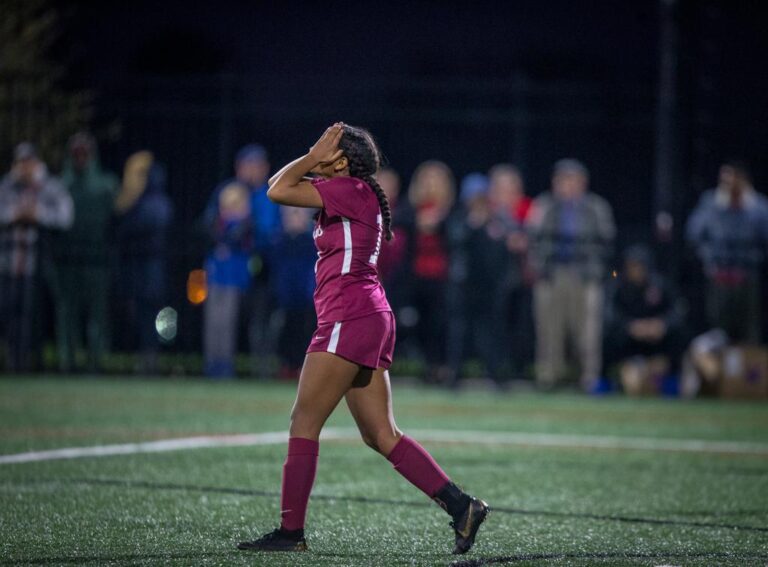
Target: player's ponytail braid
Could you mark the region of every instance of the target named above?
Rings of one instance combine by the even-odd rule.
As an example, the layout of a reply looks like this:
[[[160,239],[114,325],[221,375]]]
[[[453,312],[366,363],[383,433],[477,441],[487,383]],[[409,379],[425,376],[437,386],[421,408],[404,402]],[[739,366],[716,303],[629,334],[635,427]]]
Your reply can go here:
[[[387,196],[376,180],[375,175],[381,163],[380,152],[373,138],[369,132],[362,128],[345,125],[342,137],[339,143],[339,147],[347,158],[349,163],[350,176],[362,179],[372,188],[378,200],[382,216],[384,236],[388,242],[394,237],[391,227],[392,219],[391,209]]]

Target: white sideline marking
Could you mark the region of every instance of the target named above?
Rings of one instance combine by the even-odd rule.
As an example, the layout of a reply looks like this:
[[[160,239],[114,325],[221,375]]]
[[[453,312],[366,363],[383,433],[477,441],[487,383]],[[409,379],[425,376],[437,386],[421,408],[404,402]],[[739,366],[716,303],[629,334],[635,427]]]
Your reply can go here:
[[[768,444],[730,441],[713,441],[690,439],[667,439],[511,432],[432,430],[410,430],[409,434],[422,441],[487,445],[636,450],[706,453],[717,453],[768,456]],[[54,460],[160,452],[217,447],[270,445],[287,443],[288,431],[263,433],[190,437],[135,443],[77,447],[20,453],[0,456],[0,464],[24,463]],[[360,438],[357,429],[339,428],[326,428],[321,435],[322,440],[352,440]]]

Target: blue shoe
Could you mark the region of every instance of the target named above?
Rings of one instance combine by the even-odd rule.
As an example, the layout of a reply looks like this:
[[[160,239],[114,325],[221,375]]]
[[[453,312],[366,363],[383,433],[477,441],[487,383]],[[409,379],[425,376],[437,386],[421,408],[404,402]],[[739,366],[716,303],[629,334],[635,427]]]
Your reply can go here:
[[[613,386],[610,380],[604,377],[600,377],[588,388],[587,392],[591,395],[598,396],[602,396],[611,393],[613,390]]]

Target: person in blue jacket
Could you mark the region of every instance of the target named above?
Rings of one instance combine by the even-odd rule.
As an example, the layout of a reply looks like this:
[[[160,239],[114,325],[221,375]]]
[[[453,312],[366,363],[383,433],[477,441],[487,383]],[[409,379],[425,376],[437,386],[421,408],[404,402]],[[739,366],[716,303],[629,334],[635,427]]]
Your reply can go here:
[[[206,375],[219,378],[230,377],[235,373],[234,358],[237,348],[240,313],[245,303],[249,303],[249,340],[252,354],[260,363],[265,360],[270,346],[269,321],[273,305],[269,284],[270,251],[275,235],[281,227],[279,208],[266,197],[268,175],[270,166],[266,152],[262,146],[251,144],[242,148],[235,157],[235,177],[227,180],[217,186],[204,213],[204,222],[213,244],[205,263],[208,287],[204,316],[204,347]]]

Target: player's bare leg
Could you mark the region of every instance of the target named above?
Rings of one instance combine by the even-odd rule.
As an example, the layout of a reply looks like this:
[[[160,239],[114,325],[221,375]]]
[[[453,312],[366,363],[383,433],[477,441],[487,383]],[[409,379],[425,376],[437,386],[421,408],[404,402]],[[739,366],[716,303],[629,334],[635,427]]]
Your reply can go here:
[[[390,382],[388,372],[383,369],[372,370],[363,368],[358,374],[351,388],[345,395],[346,401],[352,415],[355,420],[363,440],[368,446],[385,456],[389,455],[402,436],[402,432],[396,426],[393,413]]]
[[[489,508],[486,503],[465,493],[451,481],[427,451],[412,439],[402,434],[395,424],[388,372],[382,368],[375,371],[362,370],[356,378],[352,388],[346,394],[346,400],[364,441],[372,448],[388,458],[398,472],[435,501],[454,519],[451,524],[455,533],[454,554],[464,554],[473,546],[477,531],[489,512]]]
[[[303,551],[307,549],[303,531],[307,506],[317,467],[320,431],[328,418],[352,384],[360,370],[359,366],[335,355],[323,352],[315,352],[307,355],[300,377],[297,395],[291,414],[290,434],[287,457],[283,470],[281,506],[281,527],[253,541],[241,543],[237,546],[241,549],[264,551]]]
[[[291,414],[290,437],[298,437],[317,441],[321,430],[326,421],[353,383],[360,371],[360,366],[336,355],[324,352],[312,352],[307,355],[300,376],[297,394]]]

